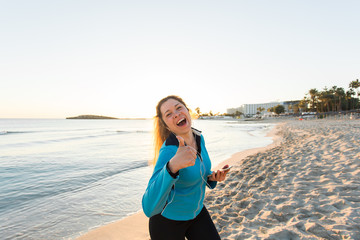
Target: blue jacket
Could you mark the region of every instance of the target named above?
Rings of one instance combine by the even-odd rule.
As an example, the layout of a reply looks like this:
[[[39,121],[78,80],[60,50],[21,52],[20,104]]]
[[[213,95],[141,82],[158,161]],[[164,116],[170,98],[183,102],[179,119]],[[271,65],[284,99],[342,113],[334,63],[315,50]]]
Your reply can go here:
[[[215,187],[217,182],[207,181],[207,176],[211,174],[211,163],[205,145],[204,139],[200,131],[193,129],[198,148],[198,153],[201,157],[198,156],[194,166],[189,167],[179,170],[179,175],[174,178],[167,169],[167,162],[176,154],[179,144],[175,135],[171,134],[160,149],[159,156],[152,175],[142,199],[142,204],[143,210],[146,216],[151,217],[159,213],[166,218],[174,220],[189,220],[193,219],[199,214],[203,207],[203,202],[205,194],[205,189],[206,185],[211,188]]]

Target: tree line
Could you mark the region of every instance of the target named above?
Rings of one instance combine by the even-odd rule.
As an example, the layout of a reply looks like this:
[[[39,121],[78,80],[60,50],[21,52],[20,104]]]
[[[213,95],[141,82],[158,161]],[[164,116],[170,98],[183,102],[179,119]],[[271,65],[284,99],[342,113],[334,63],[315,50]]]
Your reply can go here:
[[[355,110],[360,108],[360,103],[359,99],[360,91],[360,83],[358,79],[350,82],[347,90],[341,87],[333,86],[330,88],[324,87],[323,91],[315,88],[310,89],[299,103],[288,106],[289,110],[295,113],[304,112],[314,112],[318,113],[331,112],[337,112]],[[279,105],[272,108],[267,109],[268,112],[273,112],[277,114],[284,113],[285,109],[283,105]],[[257,109],[261,113],[263,109]]]
[[[330,112],[337,112],[344,111],[355,110],[360,108],[360,85],[359,78],[355,80],[350,82],[347,90],[341,87],[333,86],[330,88],[324,87],[322,91],[315,88],[310,89],[306,94],[302,100],[295,104],[288,105],[288,109],[294,113],[305,112],[315,112],[319,113]],[[239,117],[244,114],[238,110],[232,114],[223,113],[223,114],[218,113],[214,114],[210,111],[209,113],[201,113],[200,108],[196,108],[195,111],[198,117],[211,116],[226,116]],[[261,114],[265,109],[269,112],[273,112],[277,114],[284,113],[285,109],[283,105],[279,105],[268,109],[261,108],[260,106],[257,110],[257,114]]]
[[[359,103],[360,87],[360,83],[358,79],[350,82],[347,90],[341,87],[333,86],[330,88],[325,87],[323,90],[318,90],[315,88],[310,89],[304,98],[299,102],[299,108],[303,111],[308,112],[308,111],[321,113],[324,112],[335,112],[353,110],[359,109],[360,105]]]

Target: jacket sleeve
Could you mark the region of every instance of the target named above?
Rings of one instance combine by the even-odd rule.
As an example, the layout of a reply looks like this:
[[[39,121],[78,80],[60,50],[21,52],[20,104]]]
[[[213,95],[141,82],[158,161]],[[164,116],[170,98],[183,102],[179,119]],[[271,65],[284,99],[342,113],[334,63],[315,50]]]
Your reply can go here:
[[[212,181],[208,180],[207,182],[208,184],[207,185],[210,189],[214,189],[216,187],[217,183],[217,181]]]
[[[160,150],[159,157],[155,166],[153,174],[149,181],[147,188],[143,196],[142,201],[142,207],[144,212],[147,217],[151,217],[161,212],[163,209],[167,201],[172,189],[172,187],[178,179],[180,177],[173,178],[169,173],[166,168],[167,163],[176,153],[176,149],[173,150],[166,147]]]

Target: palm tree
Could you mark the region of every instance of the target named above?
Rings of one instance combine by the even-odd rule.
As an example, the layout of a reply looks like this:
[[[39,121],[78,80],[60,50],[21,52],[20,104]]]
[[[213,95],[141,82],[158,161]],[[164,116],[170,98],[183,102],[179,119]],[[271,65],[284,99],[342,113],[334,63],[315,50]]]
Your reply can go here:
[[[257,110],[259,113],[260,114],[262,114],[260,113],[266,109],[262,107],[258,107]]]
[[[342,111],[342,105],[341,107],[342,99],[343,98],[345,97],[345,92],[344,88],[340,87],[341,88],[336,88],[334,93],[337,98],[338,96],[338,101],[339,99],[338,104],[337,111]]]
[[[359,79],[355,79],[357,80],[351,82],[350,81],[349,88],[353,89],[357,89],[360,88],[360,84]],[[357,92],[358,98],[360,93],[358,90]]]
[[[332,111],[336,111],[337,102],[336,100],[335,93],[338,87],[337,86],[333,86],[329,91],[333,98],[333,101],[331,102],[333,107],[332,110]]]
[[[320,97],[322,104],[322,111],[325,112],[325,107],[327,112],[330,112],[330,105],[333,98],[332,94],[331,94],[330,90],[329,90],[325,87],[323,91],[321,91],[320,96]]]
[[[318,94],[318,90],[314,88],[309,90],[309,94],[311,99],[311,111],[314,112],[315,106],[315,104],[317,100]]]
[[[303,98],[299,103],[299,107],[301,110],[301,112],[305,111],[306,113],[307,109],[308,101],[304,96],[304,100]]]
[[[236,111],[235,114],[236,117],[241,117],[239,116],[243,115],[243,113],[239,111]]]
[[[195,109],[196,113],[200,116],[201,115],[200,108],[198,107],[196,108]]]
[[[320,93],[319,91],[319,112],[324,112],[324,109],[326,105],[326,100],[327,102],[325,91],[321,91]]]
[[[278,105],[274,107],[274,112],[278,115],[285,112],[285,107],[282,105]]]
[[[347,91],[346,92],[346,98],[347,102],[348,110],[352,110],[354,106],[350,106],[353,104],[350,104],[354,101],[352,101],[353,97],[351,96],[355,95],[355,91],[351,88]]]
[[[299,112],[299,104],[296,104],[292,106],[292,109],[295,114]]]
[[[357,80],[350,82],[349,87],[350,89],[355,90],[355,88],[357,91],[357,95],[359,99],[360,91],[357,90],[359,87],[360,89],[360,84],[359,79],[355,79]]]

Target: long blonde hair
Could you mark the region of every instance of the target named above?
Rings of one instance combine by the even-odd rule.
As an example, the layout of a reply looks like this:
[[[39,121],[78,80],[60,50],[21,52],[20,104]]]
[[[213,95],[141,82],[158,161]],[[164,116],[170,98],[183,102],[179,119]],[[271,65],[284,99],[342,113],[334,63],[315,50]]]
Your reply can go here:
[[[156,107],[156,115],[154,118],[154,130],[153,134],[154,138],[154,152],[153,165],[155,165],[158,158],[160,149],[163,144],[165,141],[169,136],[171,132],[168,129],[162,117],[161,108],[162,104],[169,100],[169,99],[173,99],[178,101],[185,106],[186,109],[189,110],[184,101],[179,97],[175,95],[171,95],[164,98],[159,101]]]

